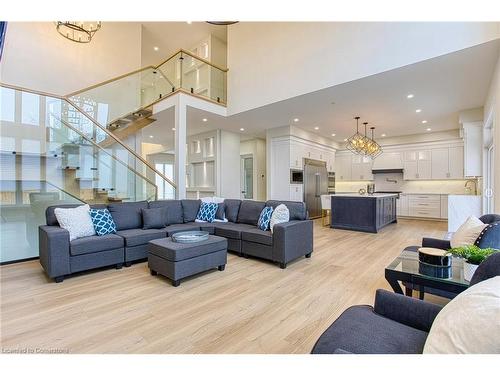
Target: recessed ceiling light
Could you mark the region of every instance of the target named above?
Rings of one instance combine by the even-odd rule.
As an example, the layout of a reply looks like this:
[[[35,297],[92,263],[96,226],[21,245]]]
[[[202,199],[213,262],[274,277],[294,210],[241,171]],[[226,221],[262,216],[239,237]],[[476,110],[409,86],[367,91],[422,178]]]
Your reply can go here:
[[[419,113],[423,110],[419,109],[415,109],[417,110],[414,112]]]
[[[422,124],[426,124],[427,122],[427,120],[422,120],[422,122],[421,120]]]
[[[337,135],[334,133],[332,133],[331,136],[334,137]]]
[[[315,130],[319,130],[319,127],[315,126],[317,127],[314,127]]]
[[[342,141],[346,142],[347,140],[347,138],[346,138]]]
[[[383,137],[385,137],[387,135],[384,133],[380,135]]]
[[[154,136],[152,135],[150,135],[149,138],[154,138]]]
[[[298,122],[300,120],[298,118],[294,118],[293,120],[294,122]]]
[[[172,131],[175,131],[177,129],[173,128],[172,127]]]
[[[207,118],[203,118],[202,120],[203,122],[207,122],[209,120]]]
[[[415,96],[412,94],[408,94],[407,97],[409,99],[413,98]]]
[[[154,51],[159,51],[159,47],[156,46],[152,47],[154,48]]]
[[[430,131],[431,131],[431,128],[428,128],[425,130]]]
[[[245,129],[244,128],[240,128],[240,131],[244,131]]]

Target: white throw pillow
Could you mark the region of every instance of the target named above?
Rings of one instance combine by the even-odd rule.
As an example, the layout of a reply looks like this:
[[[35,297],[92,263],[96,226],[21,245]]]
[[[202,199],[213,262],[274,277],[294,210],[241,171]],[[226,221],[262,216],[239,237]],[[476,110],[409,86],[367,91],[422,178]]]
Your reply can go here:
[[[452,236],[450,241],[452,248],[470,245],[474,244],[474,243],[483,229],[488,225],[481,222],[478,218],[474,216],[470,216],[458,229]]]
[[[500,354],[500,275],[476,284],[458,295],[447,304],[439,313],[434,321],[424,346],[424,354],[458,354],[467,353],[488,354],[493,353]]]
[[[270,224],[270,229],[272,233],[273,231],[274,224],[285,223],[289,221],[289,211],[285,204],[279,204],[274,210],[271,217]]]
[[[65,229],[69,231],[70,241],[78,238],[95,235],[96,233],[90,215],[90,208],[88,204],[73,208],[55,208],[54,213],[61,228]]]

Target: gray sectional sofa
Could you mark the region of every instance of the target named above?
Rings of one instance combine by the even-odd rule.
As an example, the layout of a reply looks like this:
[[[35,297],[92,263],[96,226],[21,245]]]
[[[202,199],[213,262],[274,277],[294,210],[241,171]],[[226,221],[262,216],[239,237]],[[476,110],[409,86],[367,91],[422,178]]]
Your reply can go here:
[[[108,208],[117,226],[117,233],[100,236],[90,236],[69,241],[69,232],[59,226],[54,211],[57,207],[68,208],[78,205],[62,205],[48,207],[46,211],[46,225],[39,226],[39,240],[40,262],[47,274],[57,282],[62,282],[65,276],[78,272],[95,268],[114,265],[118,268],[129,266],[132,262],[146,259],[148,254],[147,249],[149,240],[167,237],[177,232],[195,230],[202,230],[228,239],[228,250],[245,257],[256,257],[268,260],[279,264],[281,268],[285,268],[289,262],[302,256],[310,257],[313,250],[313,222],[308,219],[306,208],[303,202],[290,202],[272,201],[262,202],[246,200],[226,199],[219,209],[224,211],[227,222],[199,223],[195,221],[201,202],[197,200],[164,200],[145,202],[111,203],[107,205],[91,205],[92,208]],[[290,211],[290,222],[275,225],[273,232],[258,229],[257,224],[260,213],[266,205],[275,207],[283,202]],[[143,229],[143,214],[154,214],[154,210],[148,211],[143,210],[161,207],[166,209],[161,210],[163,227],[159,229]]]

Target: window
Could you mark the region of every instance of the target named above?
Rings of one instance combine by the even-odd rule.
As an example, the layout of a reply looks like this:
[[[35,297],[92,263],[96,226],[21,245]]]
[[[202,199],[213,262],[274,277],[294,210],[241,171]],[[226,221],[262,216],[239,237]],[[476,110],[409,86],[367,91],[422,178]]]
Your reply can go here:
[[[40,97],[39,95],[26,92],[22,92],[22,113],[21,120],[22,124],[33,125],[39,126],[40,104]]]
[[[175,192],[173,187],[160,176],[156,174],[155,181],[158,188],[158,199],[175,199]],[[173,180],[173,174],[174,168],[173,164],[161,163],[156,163],[155,168],[169,179]]]
[[[15,122],[15,91],[11,89],[0,87],[0,99],[1,104],[0,111],[0,119],[3,121]]]

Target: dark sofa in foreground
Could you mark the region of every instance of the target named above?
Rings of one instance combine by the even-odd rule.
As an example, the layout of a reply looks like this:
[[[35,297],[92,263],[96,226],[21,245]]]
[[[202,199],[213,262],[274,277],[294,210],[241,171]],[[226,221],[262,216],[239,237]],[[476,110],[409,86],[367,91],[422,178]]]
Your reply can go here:
[[[146,202],[111,203],[107,205],[91,205],[92,208],[108,208],[117,226],[117,233],[100,236],[90,236],[69,241],[69,232],[59,226],[54,211],[56,207],[69,208],[78,205],[62,205],[48,207],[46,211],[46,225],[39,227],[39,239],[40,263],[50,278],[60,283],[67,275],[86,270],[113,265],[120,269],[124,263],[128,267],[133,261],[146,260],[148,254],[147,249],[149,240],[167,237],[178,232],[194,230],[202,230],[228,239],[228,250],[236,253],[241,256],[262,258],[279,264],[281,268],[285,268],[289,262],[303,256],[310,257],[313,250],[313,222],[308,220],[305,205],[301,202],[290,202],[272,201],[262,202],[246,200],[226,199],[224,203],[225,216],[229,222],[199,223],[195,221],[201,202],[197,200],[165,200]],[[290,211],[290,222],[275,225],[273,232],[258,229],[257,224],[260,213],[266,205],[275,207],[283,202]],[[165,225],[162,229],[143,229],[143,209],[165,207],[163,221]]]
[[[441,310],[441,306],[410,297],[383,290],[377,290],[376,293],[374,306],[360,305],[351,307],[344,311],[319,338],[312,349],[311,354],[421,354],[432,325],[437,315]],[[471,286],[483,281],[500,275],[500,252],[489,256],[478,268],[470,282]]]

